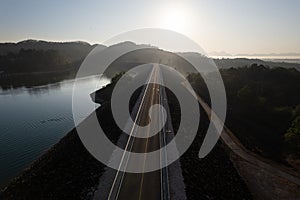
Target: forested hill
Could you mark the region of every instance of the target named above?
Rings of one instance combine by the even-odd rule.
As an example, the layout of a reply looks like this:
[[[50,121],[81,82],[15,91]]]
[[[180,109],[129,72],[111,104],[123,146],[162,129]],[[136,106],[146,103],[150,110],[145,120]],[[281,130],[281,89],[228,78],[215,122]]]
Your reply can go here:
[[[52,42],[36,40],[27,40],[16,43],[0,43],[0,72],[11,73],[45,71],[55,71],[59,69],[63,69],[70,66],[77,68],[83,60],[96,45],[92,45],[88,43],[80,41],[76,42]],[[199,60],[205,67],[209,62],[207,57],[197,53],[190,52],[182,53],[178,53],[179,57],[172,53],[158,48],[155,48],[151,50],[136,51],[124,57],[126,59],[117,59],[123,62],[123,64],[118,64],[113,70],[113,72],[125,71],[129,60],[133,60],[141,64],[147,61],[155,62],[155,59],[159,59],[157,61],[174,67],[180,71],[191,71],[189,66],[181,62],[182,60],[180,57]],[[234,59],[213,59],[218,68],[222,69],[233,68],[238,68],[254,64],[263,65],[272,68],[280,67],[285,68],[294,68],[300,71],[300,64],[294,63],[265,61],[257,59],[236,58]],[[103,45],[98,45],[98,49],[102,49],[104,54],[108,54],[113,51],[117,52],[123,48],[135,49],[137,47],[149,48],[149,45],[143,45],[130,42],[124,42],[107,47]],[[202,72],[210,72],[210,69],[206,67]],[[177,59],[171,59],[171,57],[177,57]],[[147,51],[148,55],[144,55]]]
[[[88,43],[79,41],[77,42],[53,42],[34,40],[26,40],[16,43],[0,43],[0,71],[7,73],[24,73],[67,70],[71,68],[76,70],[79,65],[88,54],[96,45],[92,45]],[[100,44],[98,48],[104,48],[106,47]]]
[[[226,90],[227,102],[226,125],[233,131],[242,143],[250,150],[275,161],[291,165],[300,171],[300,92],[300,72],[294,69],[276,68],[272,68],[261,65],[254,64],[247,67],[224,69],[220,70]],[[208,102],[210,102],[210,97],[203,78],[198,74],[190,74],[188,78],[192,84],[196,92]],[[207,77],[212,76],[207,73]]]
[[[14,53],[12,54],[18,53],[21,49],[26,50],[32,49],[37,50],[43,50],[45,51],[50,50],[54,50],[58,52],[66,57],[72,61],[80,60],[84,58],[95,46],[88,43],[79,41],[77,42],[52,42],[37,40],[26,40],[16,43],[0,43],[0,55],[4,56],[8,54],[9,53]],[[105,46],[101,45],[99,46],[105,48]]]
[[[226,58],[222,58],[224,59],[214,59],[214,61],[218,67],[219,68],[225,69],[230,68],[236,68],[241,67],[250,66],[253,64],[263,65],[272,68],[280,67],[285,68],[294,68],[300,71],[300,64],[296,63],[281,62],[277,62],[267,61],[259,59],[238,58],[231,59],[227,58]]]

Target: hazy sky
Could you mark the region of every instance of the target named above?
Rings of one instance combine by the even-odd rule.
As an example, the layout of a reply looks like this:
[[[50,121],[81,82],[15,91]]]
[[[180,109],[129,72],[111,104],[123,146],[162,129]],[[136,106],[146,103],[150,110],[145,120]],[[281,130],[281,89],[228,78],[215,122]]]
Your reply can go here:
[[[195,0],[173,1],[155,0],[142,0],[138,1],[124,0],[117,1],[85,0],[72,1],[54,0],[0,0],[0,41],[18,41],[31,38],[58,41],[82,40],[92,43],[100,43],[119,33],[135,29],[148,27],[171,29],[184,34],[192,39],[202,46],[205,51],[225,51],[233,54],[238,53],[272,53],[295,52],[300,53],[300,0],[269,0],[259,0],[245,1],[237,0],[217,1],[209,0],[205,1]]]

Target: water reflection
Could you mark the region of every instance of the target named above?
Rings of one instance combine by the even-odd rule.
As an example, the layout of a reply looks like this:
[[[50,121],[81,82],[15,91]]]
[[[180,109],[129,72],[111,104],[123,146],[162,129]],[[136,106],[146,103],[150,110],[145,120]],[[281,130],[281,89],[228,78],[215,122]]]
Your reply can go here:
[[[9,74],[3,77],[0,77],[0,88],[3,90],[12,90],[23,87],[28,88],[47,85],[52,84],[60,84],[58,83],[64,80],[73,79],[75,76],[75,72],[71,72],[69,71],[67,72],[63,72],[43,73],[23,74]]]
[[[0,91],[0,108],[1,112],[0,117],[0,187],[4,185],[11,178],[18,174],[31,162],[41,155],[44,151],[48,149],[74,127],[72,115],[72,95],[74,80],[64,76],[56,77],[39,77],[38,82],[47,84],[39,84],[35,83],[35,78],[29,76],[21,79],[11,79],[10,83],[6,79],[6,85],[2,85]],[[94,92],[96,84],[98,89],[109,83],[109,79],[96,76],[81,78],[79,81],[79,89],[82,94],[82,98],[86,103],[82,105],[79,113],[83,119],[88,116],[95,107],[99,106],[92,102],[90,97],[90,93]],[[3,80],[0,79],[0,83],[4,83]]]

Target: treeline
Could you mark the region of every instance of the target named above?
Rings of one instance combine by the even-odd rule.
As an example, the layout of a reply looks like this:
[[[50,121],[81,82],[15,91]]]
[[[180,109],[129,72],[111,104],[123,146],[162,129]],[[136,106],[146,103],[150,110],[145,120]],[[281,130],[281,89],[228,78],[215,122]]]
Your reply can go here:
[[[85,42],[52,42],[36,40],[26,40],[16,43],[0,43],[0,73],[18,73],[27,73],[45,71],[56,71],[61,69],[66,70],[66,67],[78,67],[83,60],[94,47],[96,46],[103,49],[106,47],[102,45],[91,45]]]
[[[55,42],[36,40],[26,40],[16,43],[0,43],[0,55],[5,55],[11,52],[12,53],[17,53],[22,49],[26,49],[26,50],[30,49],[41,50],[55,50],[61,53],[72,60],[73,61],[83,59],[95,46],[96,45],[91,45],[85,42]]]
[[[222,58],[224,59],[213,59],[216,65],[220,68],[224,69],[228,69],[233,67],[235,68],[239,67],[250,66],[255,63],[258,65],[262,65],[267,66],[271,68],[275,68],[279,67],[284,68],[294,68],[300,71],[300,64],[291,62],[291,63],[278,60],[270,61],[258,59],[240,58],[235,58],[231,59],[227,58]]]
[[[17,53],[9,53],[4,56],[0,56],[0,70],[7,72],[14,73],[34,72],[39,71],[51,71],[60,68],[58,67],[66,66],[71,63],[71,60],[61,53],[55,50],[38,50],[30,49],[26,50],[22,49]]]
[[[228,104],[228,108],[226,123],[247,148],[264,156],[280,162],[286,162],[288,157],[293,157],[300,158],[300,72],[294,69],[276,68],[269,68],[262,65],[254,64],[248,67],[224,69],[220,70],[225,86]],[[209,95],[203,80],[199,74],[192,74],[188,77],[196,91],[207,101],[209,101]]]

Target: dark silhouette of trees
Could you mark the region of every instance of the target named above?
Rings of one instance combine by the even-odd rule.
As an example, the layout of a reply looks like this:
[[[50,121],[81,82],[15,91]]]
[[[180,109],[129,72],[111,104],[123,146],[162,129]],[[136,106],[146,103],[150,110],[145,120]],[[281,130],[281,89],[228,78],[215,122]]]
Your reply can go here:
[[[300,105],[298,105],[295,109],[293,115],[294,113],[293,119],[291,125],[288,129],[284,135],[284,137],[286,145],[286,149],[287,153],[293,154],[295,156],[299,158],[300,156]]]
[[[65,66],[71,63],[70,59],[55,50],[36,50],[30,49],[28,50],[22,49],[17,53],[10,53],[5,56],[0,56],[0,67],[3,71],[13,73],[31,72],[44,71],[48,71],[58,69],[62,66]]]
[[[230,129],[232,129],[236,135],[246,147],[255,152],[277,161],[284,162],[287,155],[294,154],[299,155],[300,118],[298,118],[300,111],[300,72],[294,69],[276,68],[271,68],[261,65],[254,64],[248,67],[222,69],[220,70],[225,86],[227,97],[228,109],[226,123]],[[191,74],[188,76],[193,87],[205,100],[210,99],[203,80],[199,74]]]

